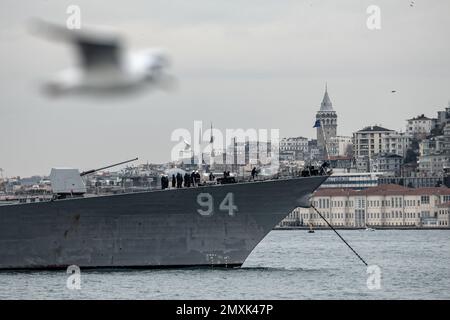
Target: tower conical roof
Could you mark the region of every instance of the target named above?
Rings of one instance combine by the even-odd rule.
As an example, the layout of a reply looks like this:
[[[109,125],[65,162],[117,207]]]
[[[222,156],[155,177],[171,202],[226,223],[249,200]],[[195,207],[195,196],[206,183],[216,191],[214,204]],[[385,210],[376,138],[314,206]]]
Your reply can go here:
[[[320,111],[333,111],[332,103],[329,97],[327,90],[327,84],[326,86],[324,96],[321,104]]]

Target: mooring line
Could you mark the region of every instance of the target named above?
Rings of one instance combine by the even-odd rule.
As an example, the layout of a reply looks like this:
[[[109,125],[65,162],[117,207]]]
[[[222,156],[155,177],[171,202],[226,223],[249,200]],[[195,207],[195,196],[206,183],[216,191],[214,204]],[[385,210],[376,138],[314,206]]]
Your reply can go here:
[[[326,219],[319,211],[315,206],[311,204],[311,206],[319,215],[327,224],[339,237],[353,252],[367,267],[368,265],[364,259],[350,246],[347,242],[337,231]]]

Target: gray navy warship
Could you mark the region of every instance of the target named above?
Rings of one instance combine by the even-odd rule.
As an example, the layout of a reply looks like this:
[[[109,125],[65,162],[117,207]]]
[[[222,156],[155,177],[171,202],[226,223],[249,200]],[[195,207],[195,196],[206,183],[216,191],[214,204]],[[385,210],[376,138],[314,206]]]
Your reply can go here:
[[[240,267],[258,243],[284,218],[296,207],[309,207],[309,196],[328,178],[327,173],[293,178],[200,186],[189,188],[157,190],[91,197],[81,196],[42,202],[15,204],[0,206],[0,269],[43,269],[64,268],[71,265],[87,268],[110,267],[140,267],[145,268],[162,267],[211,266]]]

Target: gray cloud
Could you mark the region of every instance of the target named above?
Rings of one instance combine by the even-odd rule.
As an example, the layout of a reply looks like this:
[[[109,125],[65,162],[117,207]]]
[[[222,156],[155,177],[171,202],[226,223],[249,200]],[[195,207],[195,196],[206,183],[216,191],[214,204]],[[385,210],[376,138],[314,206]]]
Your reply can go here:
[[[450,97],[450,60],[448,36],[450,3],[446,1],[417,1],[412,9],[407,1],[211,1],[128,1],[122,4],[105,1],[2,1],[0,13],[0,86],[2,93],[0,100],[0,166],[10,175],[46,174],[52,166],[65,165],[86,169],[137,155],[142,161],[160,162],[169,160],[171,147],[170,134],[173,129],[181,127],[192,129],[194,120],[203,120],[207,126],[210,120],[219,128],[280,128],[282,136],[294,135],[314,136],[313,120],[323,95],[324,83],[328,81],[330,95],[339,117],[338,133],[348,135],[366,125],[378,123],[393,129],[404,129],[405,119],[419,113],[431,115],[446,105]],[[40,95],[36,85],[48,75],[75,61],[70,48],[33,37],[27,32],[25,24],[28,18],[36,16],[64,24],[66,17],[65,9],[70,3],[81,6],[83,23],[114,26],[127,36],[129,45],[134,48],[157,46],[168,48],[173,60],[173,71],[178,77],[179,89],[171,94],[156,92],[127,99],[101,101],[84,99],[50,100]],[[366,28],[366,7],[374,3],[381,7],[382,30],[372,32]],[[398,90],[396,95],[389,93],[393,89]]]

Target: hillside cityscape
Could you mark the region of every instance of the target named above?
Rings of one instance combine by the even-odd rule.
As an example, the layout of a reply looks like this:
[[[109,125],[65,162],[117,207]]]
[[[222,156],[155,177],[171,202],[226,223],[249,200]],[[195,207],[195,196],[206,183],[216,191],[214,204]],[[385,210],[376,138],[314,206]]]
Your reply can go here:
[[[405,130],[398,131],[383,127],[382,124],[364,125],[351,136],[338,135],[338,113],[335,109],[326,86],[323,98],[315,117],[316,137],[312,139],[300,136],[280,138],[278,151],[279,165],[276,172],[270,171],[260,159],[260,152],[250,152],[254,149],[267,151],[267,157],[271,156],[270,142],[254,141],[235,142],[221,150],[212,150],[207,154],[202,154],[202,164],[196,163],[190,145],[180,152],[180,160],[161,164],[146,163],[128,166],[118,171],[97,171],[85,177],[87,192],[94,194],[105,194],[161,188],[161,176],[166,174],[170,178],[179,172],[183,175],[199,169],[206,181],[211,172],[216,176],[228,171],[239,181],[251,179],[252,169],[258,168],[256,179],[292,177],[299,176],[304,169],[326,161],[333,170],[333,174],[313,196],[313,203],[321,210],[332,225],[339,227],[360,228],[369,226],[378,227],[401,227],[412,228],[435,227],[446,228],[450,227],[449,214],[450,202],[450,180],[448,176],[450,168],[450,104],[431,118],[424,114],[412,115],[406,121]],[[20,201],[25,202],[42,201],[53,194],[49,176],[7,177],[4,170],[0,168],[0,202]],[[280,223],[279,227],[325,226],[325,222],[310,208],[297,208]],[[231,164],[224,160],[227,156],[235,160],[242,156],[245,160],[241,163],[235,161]]]

